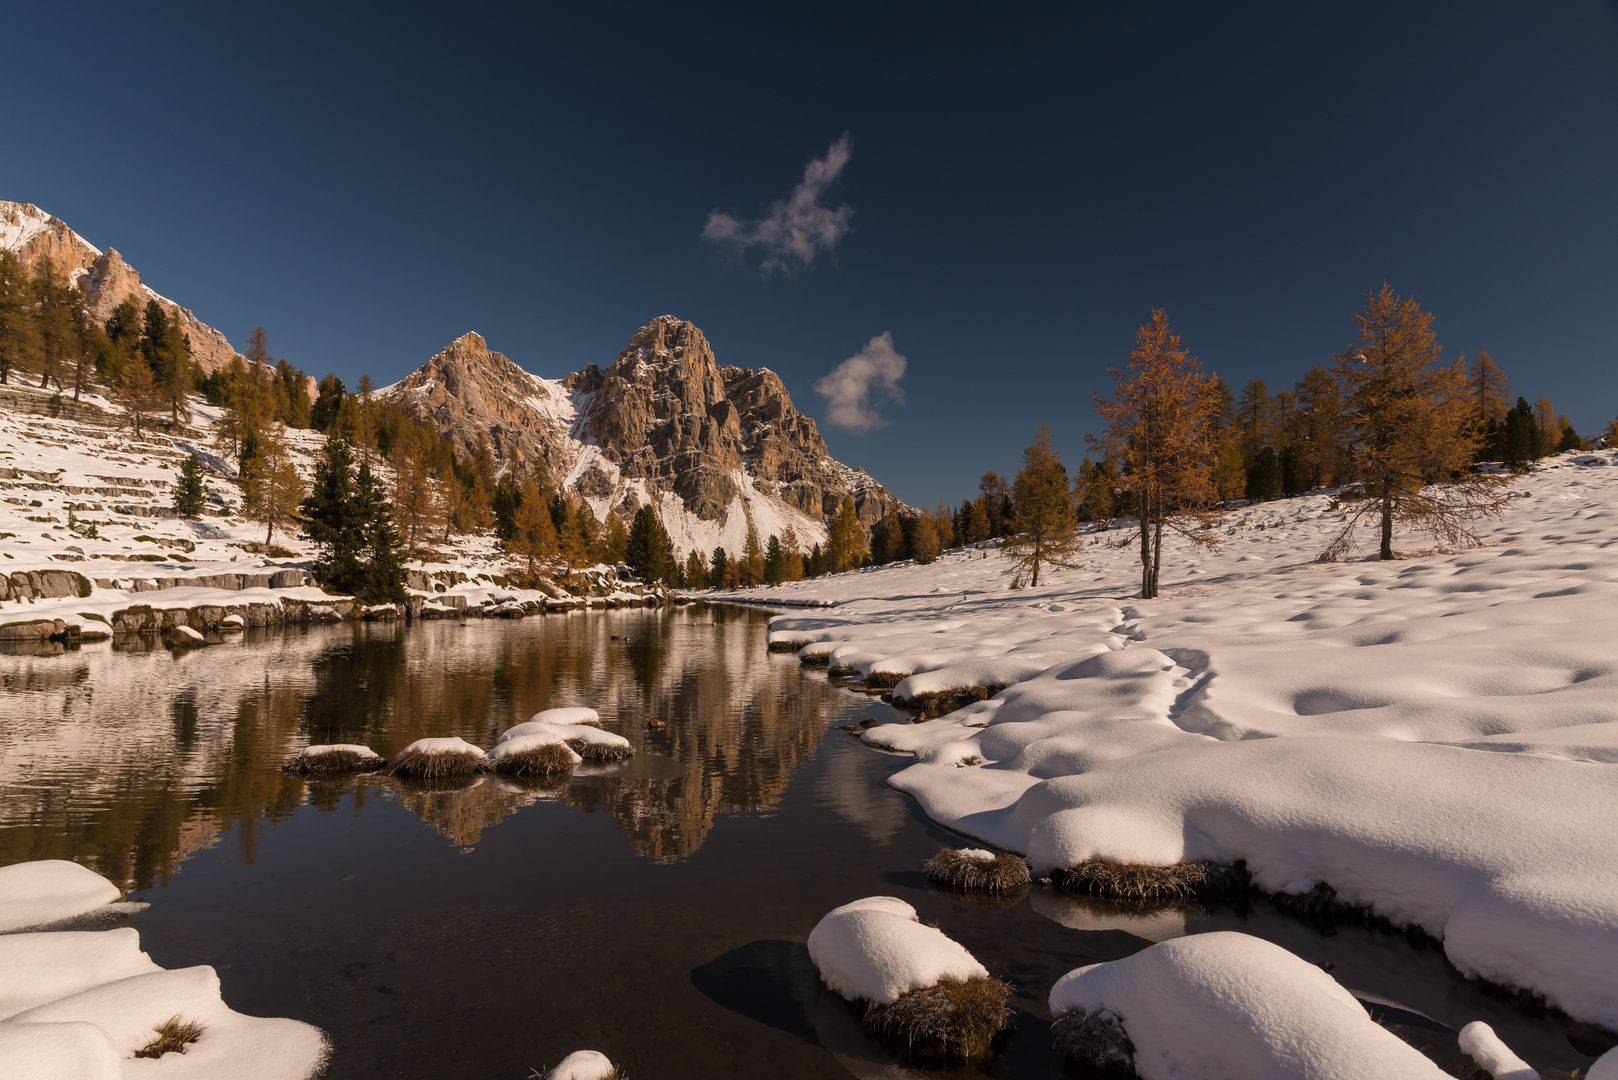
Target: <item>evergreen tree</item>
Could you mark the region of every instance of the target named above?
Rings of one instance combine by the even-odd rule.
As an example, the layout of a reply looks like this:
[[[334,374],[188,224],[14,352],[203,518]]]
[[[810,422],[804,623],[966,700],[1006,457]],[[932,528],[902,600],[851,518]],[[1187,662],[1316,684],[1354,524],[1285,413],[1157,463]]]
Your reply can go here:
[[[1564,415],[1559,418],[1558,422],[1561,428],[1561,439],[1555,448],[1556,452],[1576,451],[1585,449],[1585,442],[1578,434],[1567,417]]]
[[[516,534],[516,515],[524,500],[524,489],[517,487],[510,475],[499,482],[494,491],[491,501],[491,508],[496,538],[505,541],[512,540]],[[552,529],[554,533],[558,523],[552,513]],[[545,510],[551,511],[548,505]]]
[[[1017,516],[1011,526],[1013,531],[1001,547],[1003,555],[1012,561],[1013,588],[1020,588],[1025,581],[1032,586],[1038,586],[1042,567],[1073,569],[1079,566],[1073,557],[1083,544],[1076,532],[1077,523],[1066,470],[1053,446],[1049,426],[1037,429],[1033,443],[1023,452],[1023,467],[1016,476],[1013,490]]]
[[[313,487],[300,508],[304,522],[302,535],[320,550],[314,569],[315,577],[323,584],[354,594],[362,586],[366,523],[363,510],[355,496],[352,452],[346,441],[330,435],[326,440],[322,460],[316,464]]]
[[[342,380],[330,373],[317,383],[317,397],[311,409],[310,424],[316,431],[327,432],[335,421],[346,394],[346,388]]]
[[[675,566],[671,541],[652,506],[648,504],[639,507],[628,532],[624,558],[638,579],[648,583],[667,582],[673,575]]]
[[[892,546],[888,519],[878,522],[872,531],[870,553],[872,565],[887,565],[893,561]]]
[[[45,389],[53,380],[61,391],[63,372],[76,369],[84,350],[77,314],[80,293],[59,277],[54,260],[46,256],[39,261],[30,285],[35,319],[38,366],[41,376],[40,388]]]
[[[356,501],[361,509],[363,523],[363,539],[362,586],[359,594],[369,603],[398,603],[407,600],[401,541],[391,512],[386,487],[373,473],[368,463],[362,462],[359,467],[354,488]]]
[[[1219,437],[1217,422],[1221,401],[1217,381],[1204,374],[1169,326],[1163,309],[1155,309],[1150,323],[1140,328],[1126,369],[1111,369],[1117,386],[1112,401],[1095,396],[1096,409],[1107,423],[1102,436],[1087,438],[1093,447],[1115,458],[1120,468],[1121,481],[1135,510],[1142,568],[1142,599],[1157,597],[1164,528],[1178,532],[1196,544],[1210,546],[1218,542],[1211,529],[1195,529],[1191,526],[1211,522],[1207,509],[1217,498],[1214,473]]]
[[[282,359],[276,362],[275,367],[277,382],[285,401],[285,412],[277,417],[289,427],[304,429],[311,427],[311,405],[308,394],[308,380],[304,372]]]
[[[725,588],[730,571],[729,560],[723,547],[716,547],[712,554],[707,580],[710,587],[717,588]]]
[[[1323,560],[1344,557],[1356,548],[1355,529],[1367,517],[1378,525],[1380,558],[1393,559],[1392,538],[1396,523],[1418,527],[1446,545],[1475,545],[1470,520],[1476,515],[1498,516],[1506,502],[1498,478],[1469,471],[1480,440],[1473,404],[1461,366],[1439,366],[1440,349],[1432,330],[1432,318],[1413,299],[1398,297],[1387,283],[1378,295],[1369,296],[1365,312],[1356,316],[1362,343],[1337,358],[1336,373],[1346,390],[1347,417],[1367,495],[1345,517],[1344,527],[1322,555]]]
[[[1512,470],[1518,472],[1526,470],[1529,465],[1540,458],[1538,433],[1532,408],[1523,398],[1519,397],[1516,406],[1507,413],[1503,426],[1502,455],[1504,463]]]
[[[204,468],[200,457],[195,454],[189,454],[181,466],[179,478],[175,491],[173,510],[179,517],[196,518],[202,514],[206,500],[203,485]]]
[[[12,373],[26,371],[37,350],[37,328],[33,310],[33,289],[15,252],[0,249],[0,384],[7,383]]]
[[[1009,486],[1005,480],[993,471],[987,471],[979,480],[979,496],[983,501],[984,510],[988,519],[988,538],[997,538],[1005,535],[1005,505],[1009,495]]]
[[[559,554],[569,571],[581,566],[591,565],[599,529],[599,525],[591,508],[575,495],[565,501],[567,514],[564,526],[558,529]]]
[[[608,511],[608,516],[597,538],[597,561],[615,566],[626,561],[629,534],[615,508]],[[658,581],[667,576],[667,569],[660,568],[661,572]]]
[[[1272,447],[1264,446],[1259,449],[1252,466],[1247,473],[1246,497],[1252,500],[1269,501],[1280,497],[1283,492],[1283,474],[1280,457]]]
[[[781,584],[785,579],[785,554],[778,536],[772,533],[766,546],[763,564],[763,576],[766,583],[773,586]]]
[[[805,578],[816,578],[825,573],[824,556],[820,543],[815,543],[812,547],[805,560]]]

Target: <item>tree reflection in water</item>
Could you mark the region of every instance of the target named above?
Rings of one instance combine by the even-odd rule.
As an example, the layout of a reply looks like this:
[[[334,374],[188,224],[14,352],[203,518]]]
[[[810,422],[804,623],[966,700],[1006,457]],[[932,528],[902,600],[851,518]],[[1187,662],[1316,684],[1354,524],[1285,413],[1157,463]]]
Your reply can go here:
[[[559,798],[587,813],[609,812],[637,852],[658,860],[679,860],[698,850],[718,815],[768,811],[823,735],[823,704],[803,690],[796,664],[769,657],[764,648],[765,616],[748,610],[696,607],[671,610],[576,613],[510,622],[378,624],[252,632],[219,645],[175,655],[144,640],[71,649],[15,649],[0,656],[0,865],[41,857],[76,859],[134,890],[166,881],[186,855],[228,838],[251,864],[260,830],[307,801],[329,814],[346,796],[361,814],[379,793],[408,808],[457,845],[472,846],[498,821],[541,798]],[[434,791],[383,776],[310,784],[281,772],[280,763],[307,743],[358,742],[390,757],[416,738],[456,735],[488,748],[503,729],[542,709],[576,704],[597,708],[606,728],[627,737],[637,754],[623,765],[581,769],[564,785],[527,785],[491,778]]]

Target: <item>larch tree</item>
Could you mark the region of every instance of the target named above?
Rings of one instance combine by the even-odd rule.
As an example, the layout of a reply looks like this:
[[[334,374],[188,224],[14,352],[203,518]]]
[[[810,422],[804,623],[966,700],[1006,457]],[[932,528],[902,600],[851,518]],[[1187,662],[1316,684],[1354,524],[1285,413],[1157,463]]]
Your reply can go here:
[[[928,565],[936,560],[940,552],[940,543],[936,521],[931,514],[923,511],[914,520],[911,532],[910,547],[912,557],[917,564]]]
[[[17,255],[10,250],[0,250],[0,384],[7,383],[12,374],[26,371],[38,348],[37,342],[38,332],[34,312],[34,298],[32,286]]]
[[[1430,312],[1423,312],[1413,298],[1401,298],[1386,283],[1378,294],[1369,296],[1365,312],[1355,316],[1361,343],[1337,358],[1335,372],[1345,390],[1346,416],[1366,497],[1350,507],[1342,529],[1321,556],[1323,560],[1343,559],[1357,549],[1356,532],[1362,520],[1376,524],[1381,559],[1393,559],[1392,539],[1396,525],[1420,529],[1447,546],[1476,546],[1472,523],[1478,515],[1499,516],[1507,502],[1503,479],[1470,470],[1480,438],[1473,400],[1461,365],[1442,366]]]
[[[688,555],[685,565],[684,575],[686,587],[693,590],[700,590],[707,587],[707,570],[705,562],[699,551],[693,549]]]
[[[1487,431],[1504,422],[1507,413],[1511,407],[1512,390],[1504,372],[1487,351],[1480,351],[1474,358],[1468,370],[1468,375],[1474,420],[1480,431]]]
[[[851,497],[845,497],[829,530],[830,534],[826,554],[826,572],[838,573],[858,568],[863,563],[866,553],[863,531],[860,525],[854,501]]]
[[[530,478],[522,485],[520,502],[513,515],[511,537],[503,543],[507,551],[525,560],[529,581],[533,580],[541,562],[549,560],[557,554],[558,538],[547,500],[536,483]]]
[[[1296,446],[1297,468],[1304,480],[1303,490],[1341,484],[1347,479],[1351,469],[1346,418],[1340,390],[1336,379],[1326,369],[1316,366],[1297,385],[1298,442]]]
[[[757,586],[763,579],[763,550],[759,536],[751,520],[748,520],[741,557],[737,562],[737,570],[742,588]]]
[[[1541,395],[1534,404],[1535,425],[1539,436],[1540,455],[1544,456],[1555,451],[1560,441],[1561,433],[1554,407],[1548,397]]]
[[[156,411],[160,402],[152,370],[146,360],[137,352],[125,361],[118,388],[118,392],[137,437],[143,435],[143,426],[148,415]]]
[[[1014,512],[1007,537],[1001,545],[1002,556],[1011,561],[1012,587],[1037,586],[1043,568],[1075,569],[1080,565],[1074,557],[1083,545],[1077,531],[1077,516],[1066,470],[1053,446],[1050,428],[1046,425],[1037,429],[1033,442],[1023,451],[1023,465],[1012,485]]]
[[[1150,323],[1141,327],[1126,368],[1110,369],[1115,378],[1115,393],[1111,401],[1094,395],[1095,407],[1105,422],[1102,435],[1086,437],[1092,447],[1119,462],[1125,496],[1135,513],[1142,573],[1142,599],[1158,596],[1165,530],[1177,533],[1198,546],[1216,546],[1219,538],[1212,528],[1216,495],[1213,467],[1217,459],[1217,433],[1214,421],[1221,405],[1216,383],[1185,350],[1178,335],[1169,326],[1164,309],[1154,309]]]
[[[420,439],[412,435],[405,435],[395,448],[394,508],[407,550],[416,550],[438,531],[447,515]]]
[[[787,581],[801,580],[805,576],[804,557],[796,528],[789,524],[783,534],[782,540],[784,555],[784,574]]]
[[[260,450],[248,475],[244,477],[244,512],[249,519],[266,526],[265,545],[271,544],[276,529],[288,529],[299,520],[299,508],[307,493],[307,488],[293,461],[285,440],[285,428],[272,432],[260,439]]]

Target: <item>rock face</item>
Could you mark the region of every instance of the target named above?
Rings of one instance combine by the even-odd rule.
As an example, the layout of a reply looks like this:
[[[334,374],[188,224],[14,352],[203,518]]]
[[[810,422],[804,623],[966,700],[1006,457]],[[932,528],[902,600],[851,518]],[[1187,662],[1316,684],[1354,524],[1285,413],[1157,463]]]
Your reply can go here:
[[[806,546],[820,540],[844,498],[852,497],[866,530],[901,504],[874,479],[831,458],[813,420],[798,413],[779,377],[769,370],[720,366],[700,328],[674,317],[661,315],[639,330],[605,372],[593,364],[558,381],[530,375],[472,333],[462,337],[384,394],[433,423],[467,451],[485,439],[500,465],[530,470],[541,462],[551,476],[589,500],[600,516],[613,508],[626,515],[645,502],[656,504],[680,552],[722,545],[735,551],[751,521],[762,539],[793,526]]]
[[[83,281],[90,315],[98,322],[104,322],[118,304],[131,295],[143,309],[148,300],[156,300],[170,317],[179,321],[190,339],[193,357],[207,373],[223,368],[238,354],[220,331],[199,321],[193,313],[152,290],[115,249],[98,250],[59,219],[30,204],[0,200],[0,247],[17,252],[24,268],[30,272],[47,256],[73,281]]]

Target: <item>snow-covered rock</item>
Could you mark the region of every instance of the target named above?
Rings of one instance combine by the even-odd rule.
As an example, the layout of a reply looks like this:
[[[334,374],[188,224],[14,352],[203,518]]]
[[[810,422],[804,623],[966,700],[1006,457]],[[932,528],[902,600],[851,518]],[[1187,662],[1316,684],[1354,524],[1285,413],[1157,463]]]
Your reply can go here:
[[[616,1075],[615,1067],[605,1055],[593,1050],[580,1050],[570,1054],[546,1074],[546,1080],[612,1080]]]
[[[1059,979],[1049,994],[1052,1015],[1083,1014],[1103,1022],[1115,1017],[1134,1049],[1133,1068],[1143,1080],[1179,1080],[1186,1077],[1242,1077],[1251,1080],[1364,1080],[1368,1077],[1440,1080],[1446,1075],[1437,1065],[1371,1019],[1362,1005],[1325,972],[1273,944],[1242,934],[1218,931],[1162,943],[1120,960],[1078,968]]]
[[[888,1005],[907,992],[932,986],[942,980],[962,981],[989,976],[987,971],[969,952],[936,928],[923,925],[910,905],[896,898],[879,896],[862,899],[832,910],[817,925],[808,938],[808,951],[826,985],[844,998]]]
[[[578,706],[545,709],[530,716],[529,723],[552,725],[579,725],[600,726],[600,714],[593,708]]]
[[[1516,1054],[1500,1039],[1489,1025],[1481,1021],[1473,1021],[1462,1028],[1458,1035],[1458,1047],[1496,1080],[1540,1080],[1540,1075]]]

